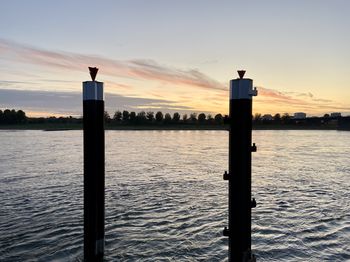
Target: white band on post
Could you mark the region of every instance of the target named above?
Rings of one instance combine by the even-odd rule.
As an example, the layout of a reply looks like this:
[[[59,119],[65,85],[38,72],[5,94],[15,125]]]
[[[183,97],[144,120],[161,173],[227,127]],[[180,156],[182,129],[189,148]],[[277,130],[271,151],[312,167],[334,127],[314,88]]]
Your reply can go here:
[[[104,82],[92,81],[86,81],[84,82],[83,83],[83,100],[104,100],[103,83]]]
[[[252,96],[256,96],[257,95],[257,91],[255,87],[253,90],[253,83],[252,79],[235,79],[230,81],[230,99],[252,99]]]

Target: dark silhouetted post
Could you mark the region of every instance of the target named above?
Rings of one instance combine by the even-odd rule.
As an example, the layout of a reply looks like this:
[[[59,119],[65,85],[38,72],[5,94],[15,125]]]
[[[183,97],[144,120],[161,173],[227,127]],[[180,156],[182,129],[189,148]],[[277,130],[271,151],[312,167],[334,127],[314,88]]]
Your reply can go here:
[[[229,124],[230,128],[229,133],[229,173],[225,172],[224,179],[229,181],[229,227],[224,229],[224,235],[229,236],[229,261],[234,262],[238,262],[255,261],[254,257],[251,252],[251,209],[254,205],[255,199],[251,200],[251,152],[256,150],[255,143],[252,147],[252,96],[257,95],[257,91],[253,86],[253,80],[243,78],[245,71],[238,71],[239,77],[230,81],[230,103]]]
[[[91,77],[92,81],[83,82],[83,117],[84,139],[84,261],[102,261],[104,254],[104,229],[105,209],[104,205],[105,177],[105,153],[104,130],[104,106],[103,83],[95,81],[95,79],[98,69],[89,67]]]

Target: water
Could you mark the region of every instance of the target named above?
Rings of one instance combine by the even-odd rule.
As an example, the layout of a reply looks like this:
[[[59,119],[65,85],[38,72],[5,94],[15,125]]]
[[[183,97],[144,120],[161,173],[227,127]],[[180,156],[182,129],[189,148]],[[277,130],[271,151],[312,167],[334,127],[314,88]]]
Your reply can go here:
[[[227,224],[227,181],[222,181],[222,174],[227,168],[227,146],[228,134],[224,131],[106,131],[106,261],[227,261],[227,238],[222,236],[222,230]],[[253,211],[253,249],[259,261],[350,261],[350,132],[324,131],[254,131],[254,141],[258,147],[258,152],[253,154],[253,192],[258,205]],[[0,261],[82,261],[83,230],[82,165],[82,131],[47,132],[41,131],[0,131]]]

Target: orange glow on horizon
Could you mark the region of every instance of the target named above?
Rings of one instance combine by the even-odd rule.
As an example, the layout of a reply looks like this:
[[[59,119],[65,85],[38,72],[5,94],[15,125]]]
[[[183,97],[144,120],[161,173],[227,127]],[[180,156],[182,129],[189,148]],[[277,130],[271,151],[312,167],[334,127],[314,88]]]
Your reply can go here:
[[[36,118],[43,117],[47,118],[48,117],[70,117],[68,116],[76,117],[80,117],[79,115],[66,113],[67,114],[54,112],[42,111],[29,111],[23,110],[26,114],[27,117],[31,117]]]

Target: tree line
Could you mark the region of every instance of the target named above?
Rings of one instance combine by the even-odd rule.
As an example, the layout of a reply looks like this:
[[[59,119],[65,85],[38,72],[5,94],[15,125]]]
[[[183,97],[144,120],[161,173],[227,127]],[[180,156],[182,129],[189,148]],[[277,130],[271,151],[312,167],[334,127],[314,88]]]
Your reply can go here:
[[[292,118],[288,113],[284,113],[282,116],[280,113],[276,113],[273,117],[272,115],[271,118],[264,118],[260,113],[256,113],[256,114],[252,116],[253,122],[255,124],[266,124],[270,123],[279,124],[287,124],[291,122]]]
[[[105,123],[108,125],[188,125],[223,125],[228,123],[228,115],[217,114],[214,116],[210,114],[201,113],[181,114],[177,112],[172,114],[159,111],[155,112],[151,111],[145,112],[146,111],[136,112],[132,111],[130,112],[126,110],[122,111],[116,110],[111,118],[106,110],[104,114]],[[82,124],[82,118],[69,116],[70,117],[27,117],[25,112],[23,110],[5,109],[4,111],[0,110],[0,124],[4,125],[21,124]],[[322,117],[310,117],[303,119],[295,119],[287,113],[281,114],[278,113],[273,116],[267,117],[257,113],[252,116],[252,122],[254,126],[277,125],[311,125],[313,126],[326,125],[339,120],[334,118],[327,114]]]
[[[126,110],[122,111],[117,110],[112,117],[111,117],[107,111],[104,112],[104,119],[106,124],[127,125],[142,125],[161,124],[165,125],[174,124],[203,124],[222,125],[224,122],[224,116],[221,114],[217,114],[213,117],[211,114],[199,113],[201,114],[194,113],[181,115],[180,113],[176,112],[172,114],[159,111],[155,112],[150,111],[146,112],[145,111],[137,112],[132,111],[130,112]],[[0,124],[47,124],[45,123],[53,124],[57,123],[62,124],[82,124],[82,118],[69,116],[70,117],[27,117],[23,110],[5,109],[4,111],[0,110]]]
[[[112,117],[106,111],[104,117],[106,123],[125,124],[188,124],[216,124],[221,125],[224,121],[224,116],[221,114],[217,114],[213,117],[211,114],[199,113],[201,114],[194,113],[181,115],[180,113],[176,112],[171,115],[170,113],[164,113],[160,111],[156,112],[150,111],[147,112],[143,111],[137,113],[133,111],[131,112],[126,110],[122,111],[117,110]]]
[[[21,110],[15,111],[17,110],[11,109],[13,110],[7,109],[3,110],[5,111],[0,110],[0,124],[17,124],[26,123],[27,119],[25,112]]]
[[[334,124],[332,125],[337,124],[339,119],[344,118],[342,117],[332,117],[328,114],[324,114],[322,117],[318,117],[314,116],[314,117],[299,118],[295,118],[287,113],[282,114],[276,113],[274,116],[268,115],[270,117],[263,116],[259,113],[257,113],[251,117],[254,125],[256,126],[261,125],[293,125],[316,126]]]

